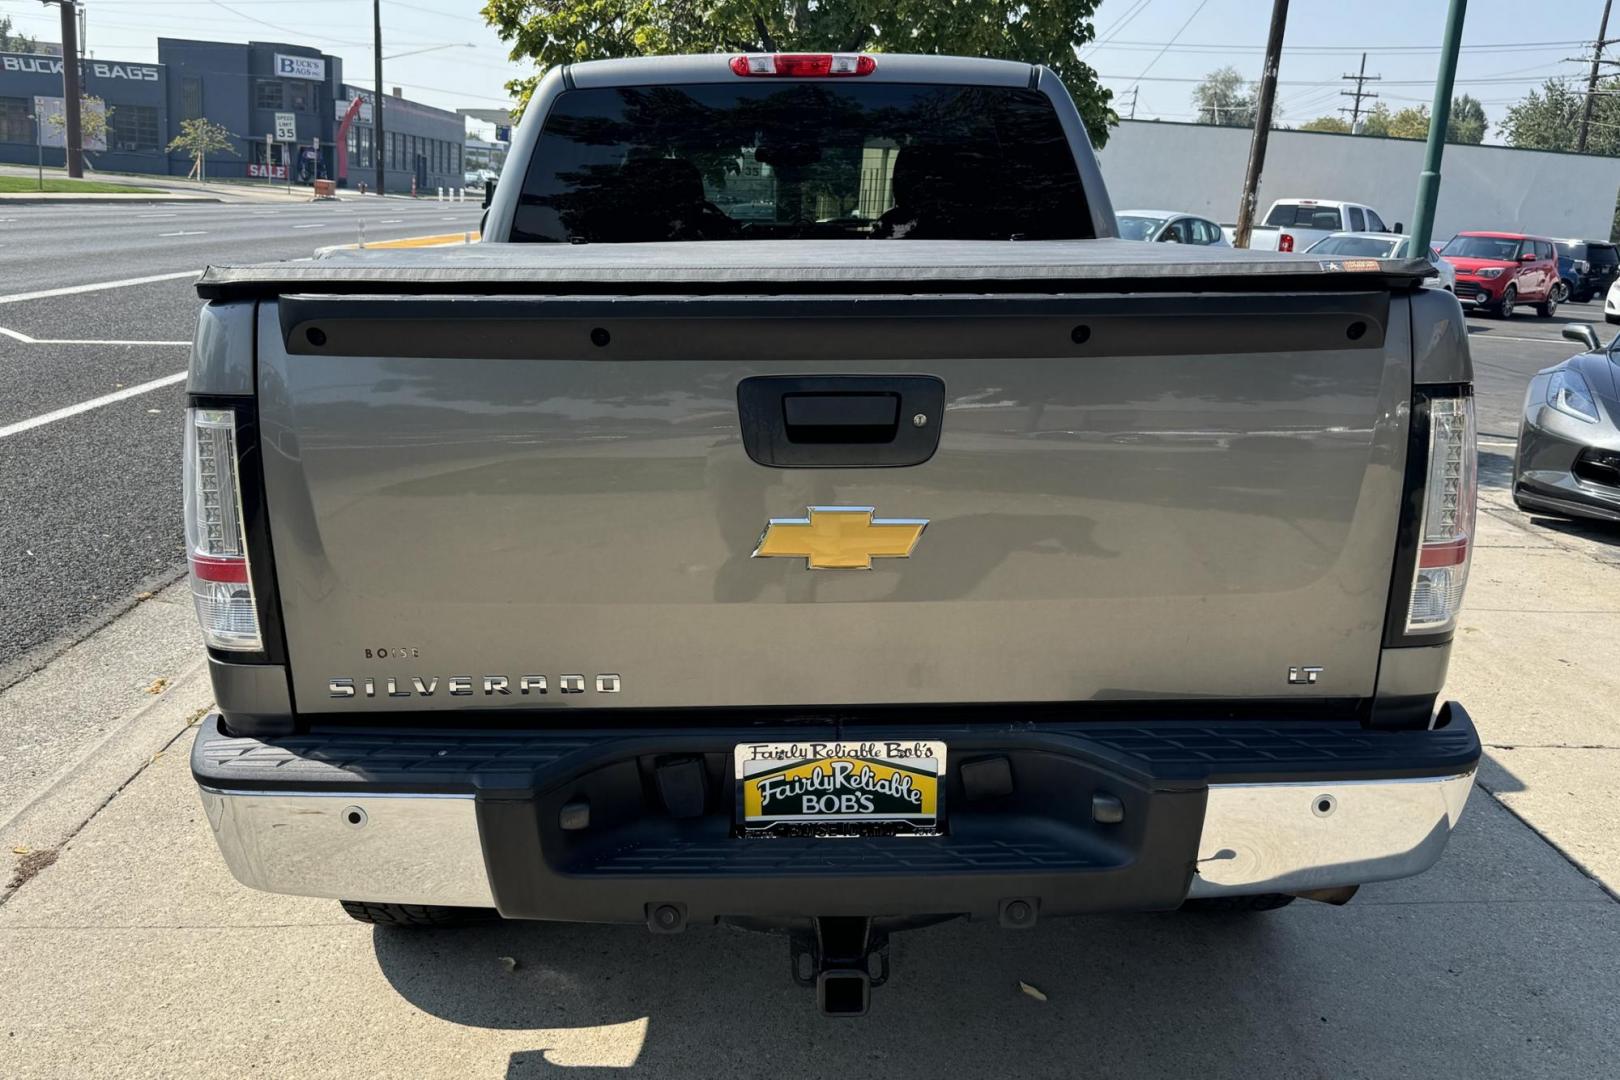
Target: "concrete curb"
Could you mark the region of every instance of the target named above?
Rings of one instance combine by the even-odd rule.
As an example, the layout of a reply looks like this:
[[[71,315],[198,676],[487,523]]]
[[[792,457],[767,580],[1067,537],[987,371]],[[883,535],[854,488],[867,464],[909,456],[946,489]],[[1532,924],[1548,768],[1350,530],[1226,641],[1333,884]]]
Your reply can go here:
[[[8,819],[0,822],[0,842],[8,852],[22,847],[32,852],[57,849],[69,841],[101,808],[192,725],[198,721],[213,701],[205,660],[199,659],[176,677],[175,682],[151,702],[83,752],[76,762],[25,801]],[[0,885],[0,904],[10,892]]]
[[[227,200],[217,196],[201,195],[170,195],[159,193],[104,193],[100,194],[46,193],[0,193],[0,203],[15,205],[40,205],[94,203],[138,203],[142,202],[163,203],[220,203]]]

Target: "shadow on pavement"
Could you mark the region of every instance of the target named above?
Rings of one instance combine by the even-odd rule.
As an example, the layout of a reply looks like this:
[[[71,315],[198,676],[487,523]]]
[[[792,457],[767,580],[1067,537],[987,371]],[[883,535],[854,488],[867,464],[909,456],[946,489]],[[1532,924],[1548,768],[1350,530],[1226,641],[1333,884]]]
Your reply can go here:
[[[1195,1069],[1211,1060],[1196,1029],[1213,1027],[1222,1041],[1263,1040],[1280,948],[1295,948],[1277,913],[1252,916],[1152,914],[1055,920],[1026,932],[957,923],[894,935],[892,979],[874,992],[872,1014],[859,1020],[833,1020],[817,1014],[812,993],[791,984],[786,937],[720,927],[658,937],[641,928],[529,923],[422,932],[377,928],[373,945],[384,977],[414,1006],[455,1024],[494,1029],[552,1029],[555,1043],[511,1054],[506,1077],[665,1075],[690,1076],[872,1076],[900,1077],[1063,1075],[1086,1061],[1102,1066],[1109,1060],[1073,1040],[1113,1042],[1126,1032],[1132,1045],[1156,1015],[1169,1023],[1167,1041],[1152,1056],[1162,1064]],[[598,1026],[617,1027],[609,1036],[641,1043],[615,1053],[591,1042]],[[1021,980],[1050,995],[1045,1003],[1023,994]],[[517,959],[517,969],[507,972],[500,957]]]
[[[1512,454],[1482,448],[1478,452],[1478,478],[1481,489],[1496,489],[1507,490],[1511,487],[1513,460]]]
[[[1567,519],[1534,513],[1528,517],[1532,525],[1569,537],[1610,545],[1620,545],[1620,523],[1615,523],[1583,519]]]

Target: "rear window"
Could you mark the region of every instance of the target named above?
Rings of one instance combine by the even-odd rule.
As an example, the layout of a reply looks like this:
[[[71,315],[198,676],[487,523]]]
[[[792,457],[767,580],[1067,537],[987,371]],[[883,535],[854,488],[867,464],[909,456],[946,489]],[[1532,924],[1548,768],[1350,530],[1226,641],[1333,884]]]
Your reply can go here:
[[[1080,176],[1054,108],[1041,92],[1020,88],[826,82],[738,83],[575,90],[560,94],[546,118],[520,194],[511,239],[530,242],[616,242],[777,239],[1067,239],[1093,236]]]
[[[1382,258],[1389,257],[1397,241],[1363,237],[1330,237],[1319,242],[1309,249],[1310,253],[1359,257]]]
[[[1515,261],[1518,257],[1521,241],[1514,238],[1471,236],[1455,236],[1442,251],[1443,255],[1465,258],[1504,261]]]
[[[1344,229],[1338,208],[1289,204],[1281,204],[1272,208],[1265,222],[1267,226],[1306,228],[1333,231]]]
[[[1614,246],[1606,244],[1589,244],[1588,249],[1588,261],[1594,267],[1612,267],[1620,262],[1620,254]]]

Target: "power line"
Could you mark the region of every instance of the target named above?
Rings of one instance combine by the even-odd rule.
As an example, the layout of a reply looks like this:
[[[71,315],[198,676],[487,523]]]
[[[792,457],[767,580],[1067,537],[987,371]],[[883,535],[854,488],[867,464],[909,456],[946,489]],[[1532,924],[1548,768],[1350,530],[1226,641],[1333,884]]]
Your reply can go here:
[[[1363,99],[1371,100],[1379,98],[1377,93],[1365,91],[1364,87],[1366,82],[1382,80],[1380,75],[1367,76],[1366,69],[1367,52],[1362,52],[1359,74],[1344,74],[1341,79],[1348,81],[1355,81],[1355,91],[1340,91],[1340,96],[1353,98],[1353,105],[1348,109],[1342,107],[1338,110],[1342,113],[1347,111],[1351,113],[1350,127],[1351,133],[1355,132],[1358,125]]]
[[[1170,47],[1178,40],[1181,35],[1207,4],[1208,0],[1201,0],[1198,5],[1159,52],[1154,57],[1143,70],[1136,81],[1140,82]]]

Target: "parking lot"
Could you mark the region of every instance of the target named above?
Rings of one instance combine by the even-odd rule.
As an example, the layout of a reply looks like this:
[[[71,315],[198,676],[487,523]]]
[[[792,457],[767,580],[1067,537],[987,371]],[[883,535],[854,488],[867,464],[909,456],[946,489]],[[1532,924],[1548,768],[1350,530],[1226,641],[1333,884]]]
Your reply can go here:
[[[1460,828],[1438,868],[1416,879],[1367,887],[1345,908],[1305,902],[1253,917],[1147,914],[1046,922],[1026,932],[957,923],[896,937],[893,976],[864,1022],[827,1021],[789,980],[787,946],[777,937],[713,927],[661,938],[636,928],[515,924],[413,932],[359,926],[328,901],[269,896],[238,887],[221,863],[185,764],[189,741],[211,694],[181,573],[178,479],[180,380],[196,310],[192,275],[211,259],[308,256],[316,245],[353,239],[362,216],[372,237],[476,227],[477,208],[392,203],[370,206],[191,206],[150,210],[0,209],[9,222],[0,250],[0,506],[0,572],[0,833],[13,873],[0,899],[2,1076],[725,1076],[862,1074],[896,1076],[1603,1076],[1620,1060],[1620,853],[1613,840],[1620,752],[1619,674],[1604,645],[1620,632],[1620,531],[1526,515],[1513,507],[1505,483],[1528,377],[1576,350],[1559,336],[1566,321],[1603,322],[1599,304],[1567,305],[1556,320],[1471,318],[1483,476],[1479,545],[1447,691],[1473,712],[1489,754]],[[28,269],[46,245],[62,254],[47,271]],[[101,238],[116,229],[124,239],[112,258]]]

